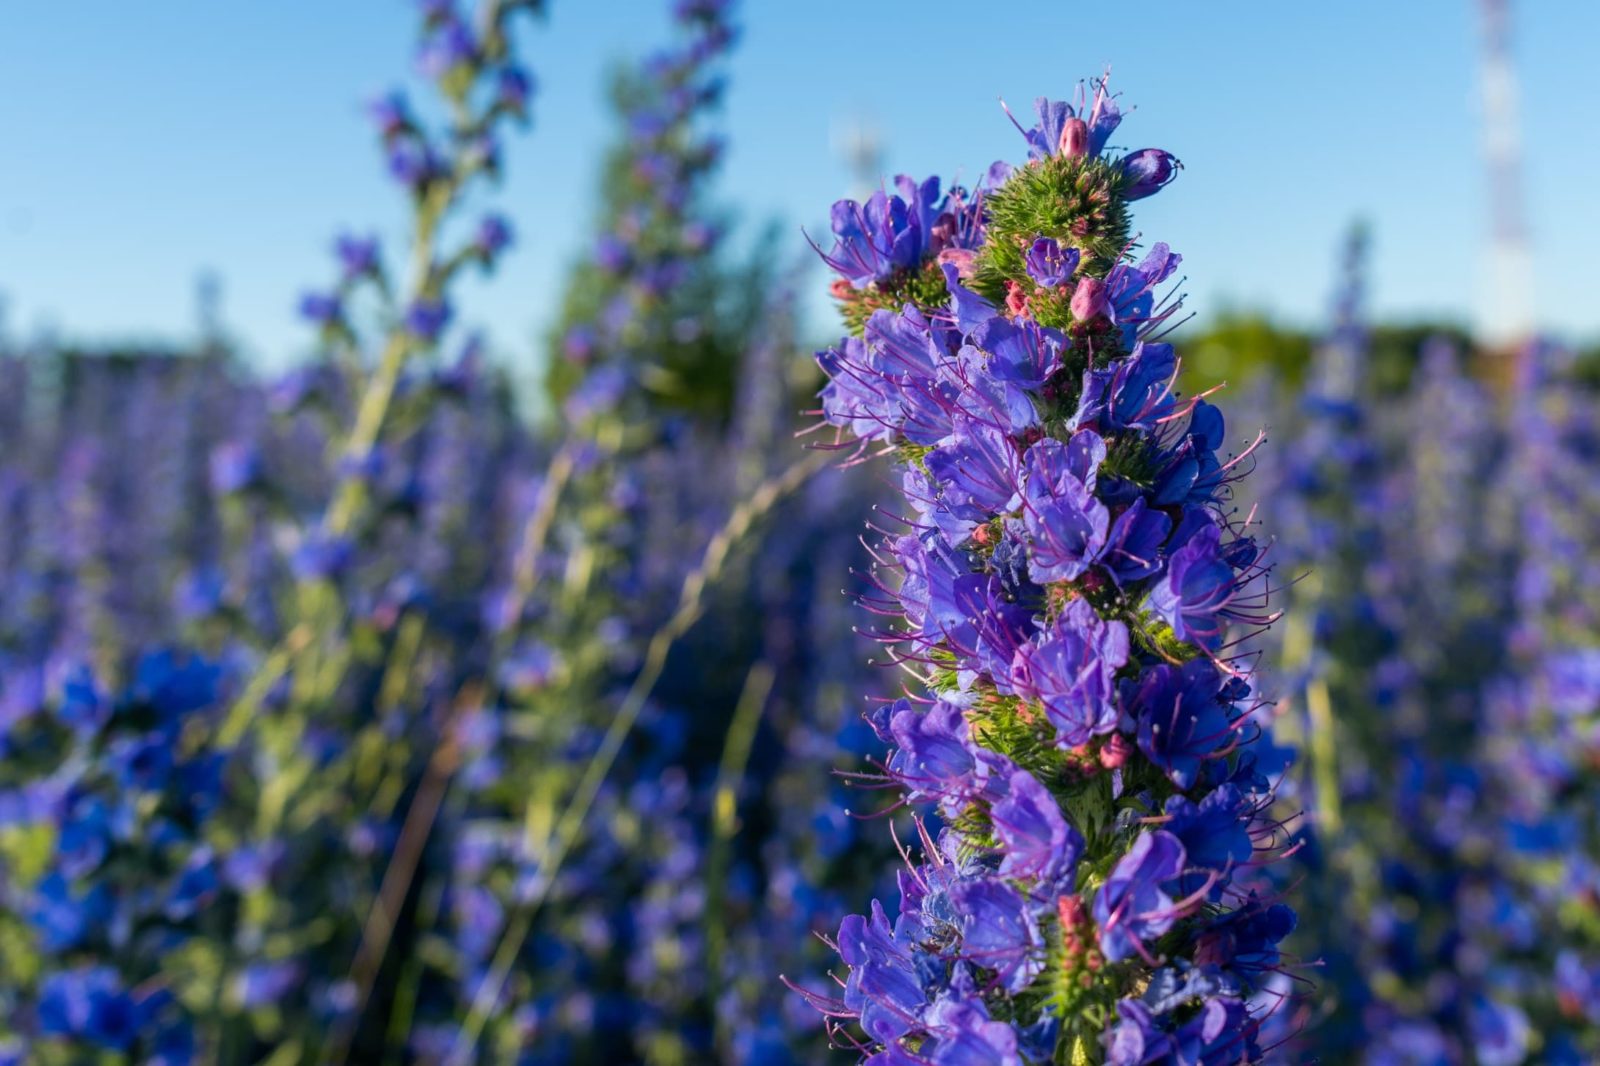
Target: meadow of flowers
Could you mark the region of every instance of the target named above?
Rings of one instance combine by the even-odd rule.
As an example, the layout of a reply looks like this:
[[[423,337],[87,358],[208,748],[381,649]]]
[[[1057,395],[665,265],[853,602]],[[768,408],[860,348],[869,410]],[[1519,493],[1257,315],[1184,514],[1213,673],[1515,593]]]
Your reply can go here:
[[[968,186],[899,175],[862,201],[839,200],[810,247],[788,231],[741,247],[716,196],[719,109],[740,14],[730,0],[673,0],[671,41],[615,78],[613,148],[596,164],[597,212],[590,250],[570,270],[530,402],[488,338],[457,326],[460,281],[514,255],[538,219],[494,197],[507,138],[537,136],[538,82],[517,47],[540,28],[541,0],[423,0],[411,90],[370,101],[372,136],[411,221],[405,246],[387,246],[360,227],[333,236],[329,277],[298,301],[319,357],[276,377],[253,371],[218,342],[181,354],[14,345],[0,359],[0,1063],[82,1063],[867,1063],[885,1066],[1306,1062],[1484,1066],[1600,1060],[1600,402],[1573,355],[1537,339],[1504,353],[1433,336],[1376,370],[1363,233],[1340,256],[1330,323],[1305,365],[1222,390],[1186,371],[1179,253],[1135,225],[1141,200],[1184,197],[1181,162],[1166,149],[1117,147],[1139,124],[1104,77],[1051,85],[1016,125],[1015,152]],[[845,332],[820,346],[807,335],[803,291],[828,290]]]

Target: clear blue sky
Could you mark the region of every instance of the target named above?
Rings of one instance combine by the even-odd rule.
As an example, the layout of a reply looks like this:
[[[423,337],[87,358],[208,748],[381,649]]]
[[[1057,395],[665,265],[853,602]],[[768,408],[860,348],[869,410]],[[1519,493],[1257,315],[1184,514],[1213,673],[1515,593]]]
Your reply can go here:
[[[750,223],[777,216],[796,240],[850,184],[836,135],[852,116],[865,113],[884,136],[884,171],[975,175],[994,158],[1020,158],[1022,143],[994,103],[1003,94],[1020,114],[1040,92],[1059,96],[1109,62],[1130,105],[1118,142],[1170,148],[1188,167],[1169,191],[1139,206],[1139,229],[1183,252],[1192,308],[1204,316],[1230,305],[1260,308],[1309,324],[1322,315],[1337,236],[1358,215],[1375,227],[1374,299],[1380,315],[1472,317],[1485,215],[1476,119],[1477,24],[1472,0],[1199,3],[1157,0],[1135,5],[1038,0],[976,5],[965,0],[746,0],[725,123],[732,150],[719,189]],[[14,334],[46,325],[73,339],[185,337],[192,331],[194,277],[208,267],[225,279],[224,320],[264,364],[280,365],[305,351],[307,335],[292,313],[297,292],[332,276],[325,249],[338,228],[376,229],[394,244],[403,236],[400,196],[388,186],[359,102],[411,72],[413,18],[406,0],[81,0],[36,2],[0,6],[0,280]],[[465,294],[463,320],[491,326],[503,356],[529,360],[563,265],[587,246],[591,175],[611,129],[600,94],[605,67],[663,40],[668,0],[552,0],[549,21],[523,36],[541,85],[534,131],[508,145],[509,179],[498,201],[517,223],[520,242],[498,278]],[[1593,125],[1600,95],[1591,49],[1600,32],[1600,5],[1574,0],[1522,0],[1515,14],[1540,321],[1572,335],[1600,333],[1600,306],[1588,268],[1600,229],[1600,142]]]

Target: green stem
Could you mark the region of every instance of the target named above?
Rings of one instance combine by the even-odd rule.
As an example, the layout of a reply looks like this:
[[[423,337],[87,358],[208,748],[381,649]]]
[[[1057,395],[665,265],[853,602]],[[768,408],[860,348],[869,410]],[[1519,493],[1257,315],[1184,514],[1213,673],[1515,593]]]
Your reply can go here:
[[[738,830],[738,796],[760,721],[775,679],[774,667],[764,661],[759,661],[750,668],[727,733],[713,796],[712,833],[706,865],[706,904],[705,909],[708,988],[707,998],[714,1010],[721,997],[728,928],[722,908],[726,873],[733,839]],[[727,1034],[717,1011],[716,1038],[718,1046],[727,1051]]]

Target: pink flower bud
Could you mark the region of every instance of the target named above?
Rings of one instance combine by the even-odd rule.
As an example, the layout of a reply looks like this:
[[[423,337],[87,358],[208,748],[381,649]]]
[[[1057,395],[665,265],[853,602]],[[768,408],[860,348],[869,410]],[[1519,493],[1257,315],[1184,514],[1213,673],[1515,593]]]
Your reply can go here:
[[[1105,285],[1103,280],[1091,277],[1085,277],[1080,280],[1070,301],[1070,311],[1074,318],[1081,322],[1087,322],[1103,314],[1106,309]]]
[[[975,258],[975,252],[969,249],[947,248],[937,254],[936,259],[939,264],[951,264],[956,267],[958,277],[964,281],[973,278]]]
[[[1009,280],[1005,283],[1007,288],[1006,305],[1008,310],[1015,316],[1024,314],[1027,309],[1027,296],[1020,283],[1014,280]]]
[[[1059,143],[1059,154],[1066,157],[1085,157],[1088,153],[1089,133],[1087,125],[1082,119],[1072,118],[1065,121]]]
[[[1113,733],[1100,750],[1099,761],[1104,768],[1110,770],[1118,769],[1125,764],[1131,754],[1132,748],[1121,733]]]

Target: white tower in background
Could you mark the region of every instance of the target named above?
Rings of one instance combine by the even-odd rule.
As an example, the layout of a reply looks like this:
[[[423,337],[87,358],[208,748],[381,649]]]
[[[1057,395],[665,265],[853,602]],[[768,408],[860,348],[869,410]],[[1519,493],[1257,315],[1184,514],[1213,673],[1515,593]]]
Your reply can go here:
[[[1521,142],[1518,118],[1518,90],[1510,53],[1510,0],[1479,0],[1483,36],[1480,71],[1484,145],[1491,224],[1483,277],[1484,292],[1478,303],[1480,337],[1489,348],[1509,352],[1531,337],[1534,322],[1532,260],[1524,213],[1521,174]]]
[[[858,114],[836,126],[833,138],[835,149],[845,161],[851,172],[851,197],[862,202],[881,188],[883,183],[882,166],[883,151],[881,137],[875,125],[863,115]]]

